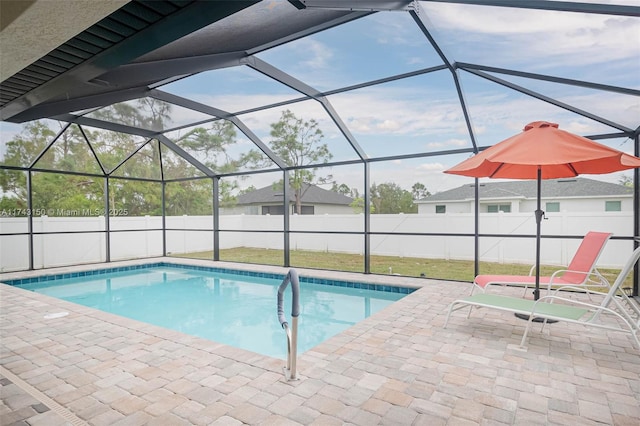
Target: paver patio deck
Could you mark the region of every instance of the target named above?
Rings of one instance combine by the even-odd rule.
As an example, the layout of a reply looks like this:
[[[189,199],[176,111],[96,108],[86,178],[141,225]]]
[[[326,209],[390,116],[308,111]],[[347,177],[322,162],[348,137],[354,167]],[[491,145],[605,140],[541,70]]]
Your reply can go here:
[[[453,299],[468,294],[470,284],[391,276],[378,276],[298,269],[298,274],[418,287],[422,288],[298,357],[299,381],[286,381],[282,372],[283,361],[4,285],[0,285],[0,393],[0,424],[56,425],[61,424],[123,425],[228,425],[251,424],[278,425],[474,425],[478,424],[555,425],[640,425],[640,353],[628,335],[567,324],[552,324],[541,334],[537,328],[531,334],[526,352],[518,348],[525,323],[508,314],[489,310],[475,310],[470,321],[461,310],[453,315],[448,329],[442,329],[448,305]],[[286,273],[286,268],[217,263],[216,266]],[[66,317],[46,319],[44,315],[63,311],[70,312]],[[178,260],[183,263],[212,265],[207,261]],[[521,289],[504,289],[499,291],[521,295]],[[58,270],[94,269],[91,265]],[[17,274],[1,274],[0,280],[13,278]],[[42,275],[43,270],[19,275]],[[113,262],[110,266],[135,262]]]

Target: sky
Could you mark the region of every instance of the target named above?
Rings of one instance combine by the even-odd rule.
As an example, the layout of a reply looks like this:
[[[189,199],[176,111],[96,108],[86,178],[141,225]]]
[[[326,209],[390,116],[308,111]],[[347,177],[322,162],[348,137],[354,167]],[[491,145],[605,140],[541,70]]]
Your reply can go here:
[[[424,2],[420,3],[427,27],[449,61],[499,67],[640,90],[640,18]],[[468,148],[472,146],[452,76],[448,69],[327,97],[356,141],[370,158]],[[441,65],[442,61],[407,11],[378,13],[256,54],[263,60],[321,92],[398,74]],[[528,122],[543,120],[558,123],[561,128],[584,136],[615,132],[614,128],[507,88],[465,71],[457,72],[478,146],[492,145],[521,131]],[[299,97],[299,93],[243,66],[205,72],[159,88],[229,112],[237,112],[263,105]],[[640,97],[502,75],[492,75],[634,129],[640,125]],[[371,164],[371,176],[374,183],[393,182],[408,190],[415,182],[421,182],[433,193],[469,183],[471,179],[444,174],[444,170],[465,159],[468,155],[428,157]],[[299,118],[316,120],[333,155],[332,161],[357,159],[347,140],[317,101],[305,101],[284,107],[240,115],[239,119],[268,145],[270,127],[287,107]],[[361,189],[361,167],[349,166],[330,171],[340,182]],[[178,126],[202,119],[202,114],[175,107],[172,125]],[[599,142],[633,154],[633,142],[623,138]],[[0,123],[0,141],[8,140],[20,129],[15,124]],[[252,148],[252,143],[242,136],[234,156]],[[590,177],[617,183],[619,174]],[[270,7],[291,7],[286,1],[272,1]],[[169,132],[169,138],[178,137],[182,132]],[[618,1],[614,3],[632,5],[636,2]]]

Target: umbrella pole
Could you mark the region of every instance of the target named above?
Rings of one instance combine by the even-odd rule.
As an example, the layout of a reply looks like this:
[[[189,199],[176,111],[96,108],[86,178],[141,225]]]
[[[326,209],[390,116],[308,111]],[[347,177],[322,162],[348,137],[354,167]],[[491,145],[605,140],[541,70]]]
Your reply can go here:
[[[540,296],[540,292],[539,288],[540,284],[540,262],[541,240],[541,223],[544,213],[541,208],[541,187],[542,173],[541,168],[542,167],[538,166],[537,173],[537,208],[535,212],[536,222],[536,261],[535,265],[536,267],[536,272],[534,296],[534,300],[538,300]]]
[[[534,300],[538,300],[540,296],[540,262],[541,240],[541,223],[544,213],[541,208],[541,189],[542,173],[540,165],[537,171],[537,208],[535,212],[536,222],[536,255],[535,266],[536,274],[534,294]],[[557,320],[546,320],[540,317],[534,317],[532,321],[537,322],[555,323]],[[517,313],[513,314],[518,318],[525,320],[529,320],[529,315]]]

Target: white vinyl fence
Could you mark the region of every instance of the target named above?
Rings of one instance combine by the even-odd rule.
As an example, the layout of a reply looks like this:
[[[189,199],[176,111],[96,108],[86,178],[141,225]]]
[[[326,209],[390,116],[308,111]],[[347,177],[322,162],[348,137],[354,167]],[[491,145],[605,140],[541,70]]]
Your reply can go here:
[[[104,217],[42,217],[33,218],[33,232],[64,232],[52,235],[34,235],[34,267],[38,268],[87,263],[105,262],[106,258],[106,238]],[[360,235],[341,235],[336,232],[362,232],[364,228],[364,215],[310,215],[290,217],[290,249],[364,254],[364,237]],[[404,257],[472,260],[474,256],[474,237],[438,236],[371,235],[371,254]],[[162,229],[162,217],[114,217],[110,219],[111,260],[162,256],[162,231],[132,231],[136,229]],[[474,214],[400,214],[396,215],[372,215],[370,229],[374,233],[474,233]],[[629,212],[574,213],[576,212],[547,213],[547,219],[542,222],[542,235],[582,235],[591,230],[609,232],[619,236],[630,235],[633,228],[633,215]],[[192,231],[167,231],[167,253],[174,254],[213,250],[213,219],[209,216],[178,216],[166,218],[166,229],[188,228]],[[480,241],[480,261],[532,264],[535,257],[535,239],[529,238],[482,237]],[[480,234],[535,235],[535,219],[531,213],[488,213],[480,215]],[[220,249],[247,247],[281,250],[285,244],[282,232],[225,232],[220,233]],[[0,272],[28,269],[28,235],[0,235]],[[220,217],[220,229],[235,230],[281,231],[283,227],[283,216],[225,215]],[[544,264],[567,265],[581,240],[543,237],[541,259]],[[632,249],[632,241],[609,241],[598,263],[602,267],[620,268]],[[0,218],[0,234],[28,232],[27,218]],[[93,231],[89,234],[73,233],[75,231]],[[326,234],[313,232],[335,232]]]

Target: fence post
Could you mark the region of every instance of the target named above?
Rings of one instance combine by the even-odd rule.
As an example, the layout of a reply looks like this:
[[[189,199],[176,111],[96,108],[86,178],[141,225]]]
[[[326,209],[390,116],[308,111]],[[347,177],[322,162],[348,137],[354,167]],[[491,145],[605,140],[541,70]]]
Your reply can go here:
[[[145,249],[146,257],[150,257],[150,252],[149,235],[149,231],[145,231]],[[149,215],[145,215],[145,229],[150,229],[151,221],[151,219]]]
[[[505,262],[504,250],[505,240],[504,238],[500,238],[498,247],[499,247],[498,255],[500,264],[504,264]],[[500,225],[504,219],[504,215],[505,213],[499,209],[498,214],[498,218],[496,226],[497,228],[496,234],[501,234],[502,230]]]
[[[40,244],[38,244],[38,248],[40,252],[41,265],[42,269],[47,267],[46,258],[45,258],[47,251],[45,246],[46,244],[45,239],[46,241],[46,235],[42,234],[40,236]],[[40,217],[40,228],[39,232],[48,232],[49,223],[49,219],[48,215],[44,215]],[[34,255],[35,258],[35,252]]]

